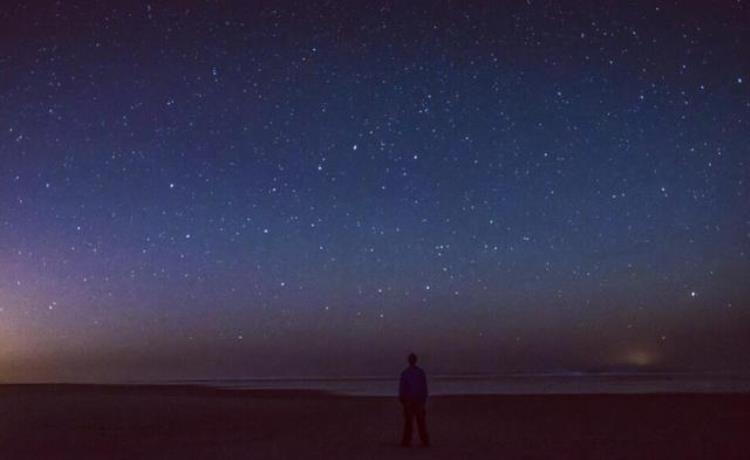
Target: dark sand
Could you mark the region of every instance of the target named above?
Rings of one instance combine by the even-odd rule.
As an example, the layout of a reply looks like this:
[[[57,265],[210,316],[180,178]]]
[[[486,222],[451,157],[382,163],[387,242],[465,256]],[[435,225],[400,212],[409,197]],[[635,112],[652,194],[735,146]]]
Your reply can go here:
[[[256,391],[230,391],[196,387],[49,385],[0,385],[0,459],[272,459],[276,458],[355,459],[425,458],[442,459],[750,459],[750,394],[465,396],[431,398],[428,407],[428,422],[434,445],[429,449],[398,447],[402,419],[398,402],[391,398],[339,397],[312,392]]]

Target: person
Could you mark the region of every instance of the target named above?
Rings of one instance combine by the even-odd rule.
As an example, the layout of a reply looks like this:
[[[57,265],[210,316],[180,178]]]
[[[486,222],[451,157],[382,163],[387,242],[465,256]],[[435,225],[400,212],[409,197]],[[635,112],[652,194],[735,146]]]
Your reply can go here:
[[[417,355],[411,352],[408,357],[409,366],[403,370],[400,376],[399,395],[399,399],[403,408],[404,425],[401,445],[408,448],[411,444],[414,418],[416,419],[419,435],[423,447],[428,447],[430,443],[426,425],[426,412],[425,407],[428,394],[426,374],[421,368],[416,365],[417,361]]]

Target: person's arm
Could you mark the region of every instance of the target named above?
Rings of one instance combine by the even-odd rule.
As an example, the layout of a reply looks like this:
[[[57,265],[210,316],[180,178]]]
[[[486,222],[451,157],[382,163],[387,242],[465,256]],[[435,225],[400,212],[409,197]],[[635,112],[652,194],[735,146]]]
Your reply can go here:
[[[419,398],[423,403],[427,403],[426,402],[428,395],[428,391],[426,374],[421,370],[418,380],[420,384]]]
[[[402,373],[400,377],[399,392],[399,400],[403,403],[405,400],[407,392],[407,387],[408,383],[407,382],[404,374]]]

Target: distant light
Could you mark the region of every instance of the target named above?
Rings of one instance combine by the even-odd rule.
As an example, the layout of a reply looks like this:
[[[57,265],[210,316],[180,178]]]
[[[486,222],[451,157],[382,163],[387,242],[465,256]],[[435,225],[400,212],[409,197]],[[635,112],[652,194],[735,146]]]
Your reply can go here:
[[[352,147],[352,150],[355,151],[358,149],[358,145],[356,144],[355,143]]]
[[[632,350],[627,353],[625,357],[625,361],[630,364],[638,366],[648,366],[652,364],[656,361],[656,357],[652,353],[645,350]]]
[[[695,291],[691,291],[690,295],[692,296],[690,297],[696,297],[696,295],[697,295]]]

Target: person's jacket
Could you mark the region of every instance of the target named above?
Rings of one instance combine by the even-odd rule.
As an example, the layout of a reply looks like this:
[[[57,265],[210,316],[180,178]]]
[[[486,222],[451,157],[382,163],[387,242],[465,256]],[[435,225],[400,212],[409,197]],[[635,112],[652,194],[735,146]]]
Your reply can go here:
[[[410,366],[401,372],[399,390],[399,400],[402,402],[418,402],[424,404],[426,401],[428,394],[427,384],[425,372],[420,368],[416,366]]]

